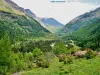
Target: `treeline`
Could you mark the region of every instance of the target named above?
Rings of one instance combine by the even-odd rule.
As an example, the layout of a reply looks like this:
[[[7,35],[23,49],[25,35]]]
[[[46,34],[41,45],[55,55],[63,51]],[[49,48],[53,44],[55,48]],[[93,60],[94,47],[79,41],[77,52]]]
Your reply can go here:
[[[11,43],[11,39],[9,35],[6,33],[2,38],[0,41],[0,74],[3,75],[12,75],[10,74],[15,73],[17,72],[31,70],[33,68],[39,68],[37,67],[47,68],[49,67],[51,62],[53,62],[53,59],[58,58],[59,58],[59,62],[64,62],[64,64],[71,63],[73,62],[73,57],[76,58],[74,57],[76,52],[81,50],[81,48],[75,44],[75,42],[71,40],[66,41],[58,40],[54,41],[56,40],[48,41],[31,41],[17,42],[14,44]],[[76,54],[76,57],[80,57],[84,58],[89,59],[93,58],[96,54],[96,52],[95,52],[90,49],[85,49],[86,53],[84,55],[78,54]]]
[[[34,63],[38,64],[37,65],[37,66],[47,68],[45,67],[49,67],[49,60],[47,59],[48,55],[47,52],[51,52],[52,55],[52,46],[51,48],[50,44],[55,41],[36,41],[38,42],[34,41],[29,41],[18,43],[17,42],[14,44],[11,43],[11,39],[9,35],[6,33],[2,38],[0,41],[0,75],[9,75],[13,73],[25,70],[29,70],[33,68],[34,67]]]
[[[48,41],[36,41],[38,42],[33,41],[29,41],[18,43],[17,42],[14,44],[11,43],[11,39],[9,35],[6,33],[2,38],[0,41],[0,74],[3,75],[9,75],[13,73],[25,70],[29,70],[35,67],[39,67],[48,68],[50,63],[55,56],[57,56],[63,53],[67,54],[73,52],[73,50],[78,50],[79,48],[79,47],[71,45],[70,43],[70,47],[72,48],[67,48],[66,45],[66,43],[62,41],[54,41],[56,40]],[[51,44],[54,43],[56,44],[52,47]]]

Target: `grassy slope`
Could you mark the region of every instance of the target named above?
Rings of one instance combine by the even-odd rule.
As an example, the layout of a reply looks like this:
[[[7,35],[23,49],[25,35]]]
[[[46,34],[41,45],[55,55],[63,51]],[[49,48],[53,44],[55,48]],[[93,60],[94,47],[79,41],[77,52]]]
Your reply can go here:
[[[14,13],[20,15],[25,15],[25,14],[21,12],[16,10],[13,8],[8,4],[4,1],[2,0],[0,0],[0,10],[3,11],[11,13]]]
[[[46,28],[47,29],[53,33],[54,33],[58,31],[58,28],[55,27],[50,25],[47,25]]]
[[[59,62],[57,58],[51,63],[49,68],[45,69],[47,68],[34,68],[33,70],[25,72],[22,74],[20,75],[100,75],[100,62],[99,64],[100,60],[100,57],[96,57],[94,58],[89,60],[83,59],[75,59],[72,64],[68,64],[64,65],[63,63]]]

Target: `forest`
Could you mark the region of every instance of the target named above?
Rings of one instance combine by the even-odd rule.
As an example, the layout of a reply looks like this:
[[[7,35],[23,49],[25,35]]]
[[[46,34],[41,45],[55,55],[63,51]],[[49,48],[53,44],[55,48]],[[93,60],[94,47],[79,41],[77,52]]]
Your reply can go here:
[[[43,18],[37,16],[32,12],[30,10],[25,12],[25,9],[17,5],[17,4],[10,0],[0,0],[0,75],[100,75],[100,8],[98,8],[94,10],[79,16],[72,20],[64,26],[65,25],[63,25],[53,18]],[[45,25],[43,22],[41,19],[45,20]],[[50,24],[55,23],[52,25]],[[50,28],[46,27],[51,27],[51,29]],[[60,24],[60,29],[59,27]]]
[[[40,75],[38,74],[45,75],[70,75],[81,75],[79,74],[86,75],[84,74],[93,75],[99,75],[100,73],[99,60],[100,62],[99,55],[100,55],[98,50],[93,50],[89,48],[84,48],[77,46],[75,41],[71,40],[63,41],[65,40],[40,40],[36,41],[32,40],[23,41],[16,43],[11,43],[11,37],[10,39],[9,34],[5,33],[5,34],[0,41],[0,75],[12,75],[10,74],[17,75],[15,74],[20,75]],[[80,70],[81,67],[81,71],[76,71],[79,70]],[[75,69],[76,67],[77,69],[77,70]],[[85,69],[88,68],[88,70]],[[92,61],[94,62],[91,62]],[[95,68],[92,68],[93,67]],[[91,71],[88,71],[89,70]]]

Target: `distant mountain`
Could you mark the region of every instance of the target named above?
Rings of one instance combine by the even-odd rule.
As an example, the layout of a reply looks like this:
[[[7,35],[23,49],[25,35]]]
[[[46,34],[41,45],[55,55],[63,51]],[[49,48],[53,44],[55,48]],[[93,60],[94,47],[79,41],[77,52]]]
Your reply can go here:
[[[49,25],[53,25],[51,26],[58,27],[59,28],[63,26],[63,24],[62,24],[53,18],[41,18],[41,20],[44,24]]]
[[[62,26],[63,28],[63,24],[62,24],[56,20],[52,18],[42,18],[37,16],[29,9],[25,9],[25,13],[32,18],[38,21],[42,26],[48,30],[53,33],[60,29]]]
[[[51,33],[49,31],[42,26],[41,25],[40,23],[35,20],[36,19],[31,18],[24,13],[24,12],[19,9],[22,7],[18,8],[20,7],[16,4],[15,3],[11,4],[13,2],[9,0],[4,1],[6,0],[0,0],[0,39],[5,33],[5,32],[9,33],[11,38],[14,40],[29,38],[34,37],[42,37],[46,35],[47,33]]]
[[[88,25],[93,23],[95,19],[96,19],[100,18],[100,8],[97,8],[96,10],[89,12],[79,16],[72,20],[67,24],[65,24],[67,25],[60,30],[60,35],[62,32],[62,36],[64,34],[71,33],[85,26],[89,26]]]
[[[100,37],[99,39],[100,35],[100,8],[99,8],[95,9],[95,10],[84,14],[79,16],[71,21],[64,27],[60,30],[58,34],[62,36],[66,36],[64,37],[65,39],[69,37],[73,39],[78,41],[78,43],[84,43],[85,45],[84,46],[96,48],[100,47]],[[96,47],[93,47],[94,46]]]
[[[40,18],[40,21],[46,26],[46,30],[47,29],[53,33],[57,32],[58,30],[64,26],[64,25],[59,22],[53,18]]]
[[[25,13],[29,16],[33,18],[33,19],[37,17],[36,16],[30,9],[25,9]]]

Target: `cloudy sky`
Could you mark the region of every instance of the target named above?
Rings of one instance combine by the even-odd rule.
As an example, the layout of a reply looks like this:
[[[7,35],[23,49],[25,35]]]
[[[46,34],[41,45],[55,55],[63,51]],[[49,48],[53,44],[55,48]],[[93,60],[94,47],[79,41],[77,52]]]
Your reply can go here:
[[[34,13],[39,17],[52,17],[64,24],[68,23],[69,21],[78,16],[84,13],[88,12],[97,8],[98,6],[99,8],[100,0],[65,0],[66,1],[64,2],[51,2],[52,0],[12,0],[15,2],[20,6],[25,8],[27,9],[31,9],[33,13]],[[58,0],[53,0],[55,1],[56,1]],[[61,1],[65,1],[63,0],[61,0]]]

